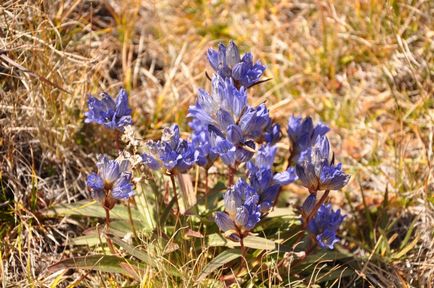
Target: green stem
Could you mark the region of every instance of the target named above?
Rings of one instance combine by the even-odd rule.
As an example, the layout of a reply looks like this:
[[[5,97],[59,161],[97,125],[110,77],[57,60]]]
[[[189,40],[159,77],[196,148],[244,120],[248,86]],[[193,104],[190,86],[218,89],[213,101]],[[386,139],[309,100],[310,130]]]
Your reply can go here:
[[[132,199],[128,199],[127,207],[128,211],[129,220],[131,225],[132,231],[135,238],[138,239],[138,237],[135,227],[134,222],[132,217],[131,206],[130,208],[131,202]]]

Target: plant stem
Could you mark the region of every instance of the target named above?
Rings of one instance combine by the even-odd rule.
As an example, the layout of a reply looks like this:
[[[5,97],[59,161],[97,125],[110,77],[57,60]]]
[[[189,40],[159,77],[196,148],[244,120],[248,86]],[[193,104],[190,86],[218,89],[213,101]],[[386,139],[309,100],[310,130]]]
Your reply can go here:
[[[173,190],[174,196],[175,201],[177,205],[177,210],[175,214],[176,214],[177,218],[177,220],[179,219],[179,215],[180,209],[179,201],[177,193],[176,185],[175,181],[174,174],[171,173],[170,176]]]
[[[128,199],[127,207],[128,211],[129,220],[131,225],[132,231],[135,238],[138,239],[138,237],[135,227],[134,222],[132,218],[132,214],[130,204],[131,206],[131,200],[133,199]]]
[[[234,183],[234,177],[236,170],[237,164],[236,162],[233,166],[229,166],[228,183],[228,187],[231,187]]]
[[[242,256],[240,265],[239,272],[242,272],[242,270],[244,266],[247,262],[246,255],[247,250],[245,246],[244,245],[244,235],[241,235],[240,242],[240,248]]]
[[[209,177],[208,171],[209,173],[208,168],[205,168],[205,195],[208,195],[209,190],[208,183],[208,175]]]
[[[120,151],[121,150],[120,147],[121,149],[120,145],[121,147],[120,142],[120,138],[121,136],[120,131],[116,130],[115,131],[115,146],[116,150]]]
[[[106,240],[109,248],[112,254],[116,254],[116,252],[113,245],[112,241],[109,234],[110,226],[110,209],[104,207],[106,214],[106,220],[105,218],[106,226]]]
[[[307,226],[308,223],[311,218],[315,216],[318,210],[325,201],[327,198],[329,194],[330,190],[325,190],[325,191],[320,199],[316,204],[309,215],[306,217],[306,221],[304,221],[304,226]]]

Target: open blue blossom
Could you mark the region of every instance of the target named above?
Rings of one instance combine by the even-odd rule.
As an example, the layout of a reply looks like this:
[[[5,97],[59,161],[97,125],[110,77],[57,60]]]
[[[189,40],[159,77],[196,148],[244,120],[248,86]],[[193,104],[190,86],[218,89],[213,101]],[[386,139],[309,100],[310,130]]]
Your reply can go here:
[[[304,118],[291,116],[288,122],[288,135],[291,141],[293,149],[291,159],[292,164],[304,161],[309,148],[312,147],[318,136],[324,136],[330,129],[324,124],[320,122],[314,126],[311,118],[309,117]]]
[[[276,147],[268,144],[261,146],[256,155],[254,161],[249,161],[246,166],[247,166],[250,184],[256,191],[259,196],[260,209],[262,213],[267,212],[272,206],[281,187],[295,181],[297,178],[294,168],[290,167],[288,170],[278,173],[273,173],[272,167],[273,165],[277,149]]]
[[[308,229],[310,233],[316,235],[316,239],[321,248],[326,249],[326,248],[333,249],[335,244],[340,240],[336,237],[336,233],[345,216],[341,216],[340,210],[334,211],[330,204],[322,204],[318,210],[316,216],[308,222]]]
[[[99,124],[111,129],[117,129],[123,131],[124,127],[132,124],[131,114],[131,110],[128,106],[128,95],[124,89],[120,89],[117,97],[114,101],[111,96],[106,93],[102,93],[102,99],[100,100],[93,96],[89,96],[88,103],[88,110],[85,114],[85,123],[91,123],[91,122]]]
[[[235,86],[248,88],[257,83],[267,67],[262,65],[260,61],[253,63],[253,57],[251,53],[246,53],[241,58],[237,45],[231,40],[227,47],[221,43],[218,46],[218,51],[211,48],[208,51],[207,56],[210,64],[219,76],[225,79],[230,78],[235,82]]]
[[[342,171],[342,164],[334,165],[332,164],[330,158],[330,149],[329,142],[326,136],[318,136],[315,142],[311,148],[307,149],[302,162],[296,165],[296,173],[303,185],[312,193],[321,190],[339,190],[348,183],[350,177]]]
[[[100,199],[107,198],[122,199],[126,199],[134,195],[133,185],[131,182],[131,174],[128,160],[121,160],[121,161],[109,159],[107,155],[100,155],[96,164],[98,169],[98,173],[91,173],[87,179],[87,185],[92,191],[95,198]]]
[[[160,141],[148,141],[146,145],[149,153],[142,154],[142,161],[151,169],[156,170],[163,167],[172,172],[186,173],[195,163],[195,150],[191,142],[180,138],[179,127],[175,124],[169,128],[165,128]]]
[[[259,204],[258,206],[259,197],[255,190],[244,180],[240,179],[236,184],[225,193],[224,198],[224,202],[225,212],[216,212],[215,219],[216,223],[222,231],[229,233],[232,237],[234,239],[245,236],[250,231],[251,231],[260,220],[261,214]]]
[[[212,79],[212,93],[210,94],[200,89],[196,105],[190,106],[188,116],[192,118],[196,125],[200,125],[207,128],[210,134],[212,146],[227,165],[231,165],[230,162],[238,163],[247,161],[252,157],[255,146],[255,141],[259,141],[264,135],[266,128],[272,126],[268,111],[264,104],[259,105],[255,107],[250,107],[247,103],[247,96],[244,88],[236,89],[231,78],[224,79],[217,75]]]

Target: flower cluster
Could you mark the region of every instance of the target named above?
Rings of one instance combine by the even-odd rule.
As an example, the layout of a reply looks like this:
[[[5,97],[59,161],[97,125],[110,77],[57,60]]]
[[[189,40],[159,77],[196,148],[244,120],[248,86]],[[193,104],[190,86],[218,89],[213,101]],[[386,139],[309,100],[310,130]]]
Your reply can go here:
[[[260,220],[261,215],[259,201],[259,196],[253,187],[248,184],[241,178],[237,183],[226,192],[224,196],[224,202],[225,212],[217,212],[215,216],[215,220],[220,229],[225,232],[227,236],[235,240],[238,240],[255,227],[255,226]]]
[[[109,209],[113,208],[116,199],[120,200],[129,198],[134,195],[133,186],[131,182],[131,178],[130,165],[128,160],[113,160],[105,155],[99,155],[97,161],[96,165],[99,172],[90,174],[87,179],[87,185],[92,191],[95,198],[100,199],[105,207]]]
[[[255,147],[255,141],[259,141],[267,129],[271,129],[269,139],[273,141],[276,137],[276,126],[272,125],[268,110],[263,103],[253,108],[247,104],[247,94],[245,88],[236,89],[231,78],[224,79],[216,74],[212,80],[212,91],[210,95],[205,90],[199,90],[199,96],[196,104],[189,108],[189,116],[195,121],[192,128],[196,132],[206,130],[214,148],[214,152],[218,154],[227,165],[232,165],[250,160],[253,155]]]
[[[190,169],[195,163],[195,150],[191,142],[188,141],[181,138],[178,125],[174,124],[169,128],[164,128],[160,141],[153,141],[151,140],[146,143],[149,153],[142,154],[143,163],[153,170],[159,169],[163,167],[172,173],[184,173]]]
[[[207,54],[209,62],[212,67],[219,76],[225,79],[231,78],[237,87],[242,87],[248,88],[257,83],[258,83],[266,68],[258,60],[254,65],[252,53],[248,52],[241,57],[237,45],[231,40],[227,48],[222,42],[218,46],[218,51],[211,48],[209,49]]]
[[[328,139],[326,135],[330,129],[323,123],[314,124],[310,117],[303,118],[291,116],[288,122],[287,132],[291,143],[290,155],[287,168],[282,171],[275,171],[275,160],[277,152],[277,145],[282,135],[279,124],[273,122],[265,103],[255,106],[249,105],[247,93],[249,88],[260,82],[266,67],[259,62],[253,63],[251,53],[246,53],[241,57],[237,46],[231,41],[228,46],[219,43],[218,50],[208,49],[208,59],[215,72],[211,79],[211,92],[199,88],[197,100],[188,110],[189,124],[192,131],[191,138],[185,139],[181,138],[179,127],[175,124],[164,129],[159,140],[148,140],[139,148],[145,151],[138,157],[142,163],[152,170],[164,169],[171,174],[175,201],[177,201],[175,179],[172,175],[187,173],[195,164],[204,168],[208,177],[208,170],[219,158],[229,169],[228,186],[224,196],[224,211],[215,212],[215,222],[225,235],[235,241],[242,241],[272,209],[283,186],[298,180],[310,193],[301,208],[303,227],[314,236],[320,247],[332,249],[337,240],[336,232],[344,217],[340,214],[340,210],[334,211],[329,204],[324,204],[329,190],[339,190],[349,182],[349,176],[344,173],[340,163],[335,165]],[[99,156],[97,164],[98,172],[88,175],[87,184],[97,198],[101,198],[106,209],[112,209],[117,199],[125,199],[134,195],[129,160],[112,160],[105,156]],[[115,100],[103,92],[101,100],[90,96],[85,121],[97,123],[112,129],[128,132],[124,127],[132,124],[131,111],[128,106],[128,96],[122,88]],[[320,200],[316,199],[318,191],[325,191]],[[233,181],[236,168],[239,177],[238,181]]]
[[[336,232],[339,226],[342,222],[345,216],[341,216],[340,210],[334,211],[330,204],[322,204],[319,209],[315,217],[309,222],[308,227],[309,232],[315,235],[318,242],[321,248],[326,248],[333,249],[335,243],[339,241],[336,236]]]
[[[120,89],[117,97],[114,101],[110,95],[106,93],[102,93],[102,99],[100,100],[92,96],[88,97],[88,106],[89,110],[85,114],[85,123],[96,123],[104,126],[111,129],[117,129],[123,131],[124,127],[132,124],[131,114],[131,110],[128,106],[128,95],[124,89]]]
[[[342,220],[333,222],[335,225],[326,229],[324,225],[333,214],[330,207],[317,202],[316,195],[318,191],[339,190],[348,183],[350,177],[342,171],[342,167],[341,163],[334,165],[334,160],[331,154],[330,144],[326,134],[330,129],[322,123],[315,125],[310,117],[304,118],[291,116],[289,120],[288,125],[288,134],[292,144],[292,152],[290,160],[295,167],[296,173],[302,185],[308,189],[310,194],[304,202],[301,210],[303,221],[306,221],[310,232],[316,234],[319,245],[323,248],[328,248],[332,249],[335,242],[337,242],[335,235],[338,227]],[[322,204],[316,212],[315,206]]]
[[[272,168],[277,149],[276,147],[269,144],[265,144],[259,149],[254,160],[247,163],[248,174],[249,180],[251,185],[259,196],[260,209],[262,213],[266,213],[273,205],[276,197],[281,187],[295,181],[297,177],[295,173],[295,169],[291,167],[287,170],[279,173],[273,173]]]

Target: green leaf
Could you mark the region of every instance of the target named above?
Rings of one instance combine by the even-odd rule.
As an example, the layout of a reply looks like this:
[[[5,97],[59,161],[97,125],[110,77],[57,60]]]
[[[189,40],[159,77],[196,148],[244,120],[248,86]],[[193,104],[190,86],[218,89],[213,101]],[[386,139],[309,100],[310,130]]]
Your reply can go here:
[[[250,248],[264,250],[271,250],[275,249],[275,245],[274,241],[267,239],[255,236],[247,236],[244,240],[244,246]],[[208,236],[206,239],[208,246],[224,246],[232,248],[235,247],[239,247],[240,243],[225,238],[220,234],[215,233]]]
[[[276,245],[275,245],[274,241],[267,239],[255,236],[249,236],[244,239],[244,246],[251,248],[263,250],[274,250]]]
[[[112,241],[119,246],[125,250],[125,252],[134,257],[135,257],[140,260],[147,264],[147,265],[155,267],[155,264],[150,256],[148,255],[142,250],[129,244],[122,240],[116,237],[111,237]]]
[[[415,239],[406,246],[400,251],[399,252],[392,255],[392,259],[399,259],[403,257],[406,254],[412,249],[415,247],[420,238],[420,235],[416,235]]]
[[[281,217],[298,219],[300,217],[295,214],[294,209],[288,207],[284,208],[275,207],[267,216],[267,218]]]
[[[42,211],[42,214],[47,217],[76,216],[85,216],[92,217],[105,218],[105,211],[99,202],[93,201],[80,201],[75,203],[67,204],[60,204]],[[110,212],[110,219],[116,219],[129,220],[128,211],[127,207],[120,205],[116,205]],[[131,209],[132,219],[139,219],[140,213],[135,209]]]
[[[343,268],[339,268],[333,267],[329,272],[319,274],[316,278],[316,283],[322,283],[328,281],[345,278],[345,277],[354,276],[356,272],[352,269],[347,267]]]
[[[205,279],[208,275],[221,267],[226,264],[240,257],[241,253],[239,249],[232,249],[224,251],[217,256],[209,262],[199,276],[198,281],[201,281]]]
[[[119,257],[111,255],[90,255],[92,256],[76,257],[70,258],[60,261],[53,265],[48,268],[48,272],[51,273],[64,269],[68,269],[72,268],[77,269],[93,270],[98,271],[112,273],[121,273],[130,277],[135,277],[124,269],[121,265],[133,265],[127,262],[123,259]]]

